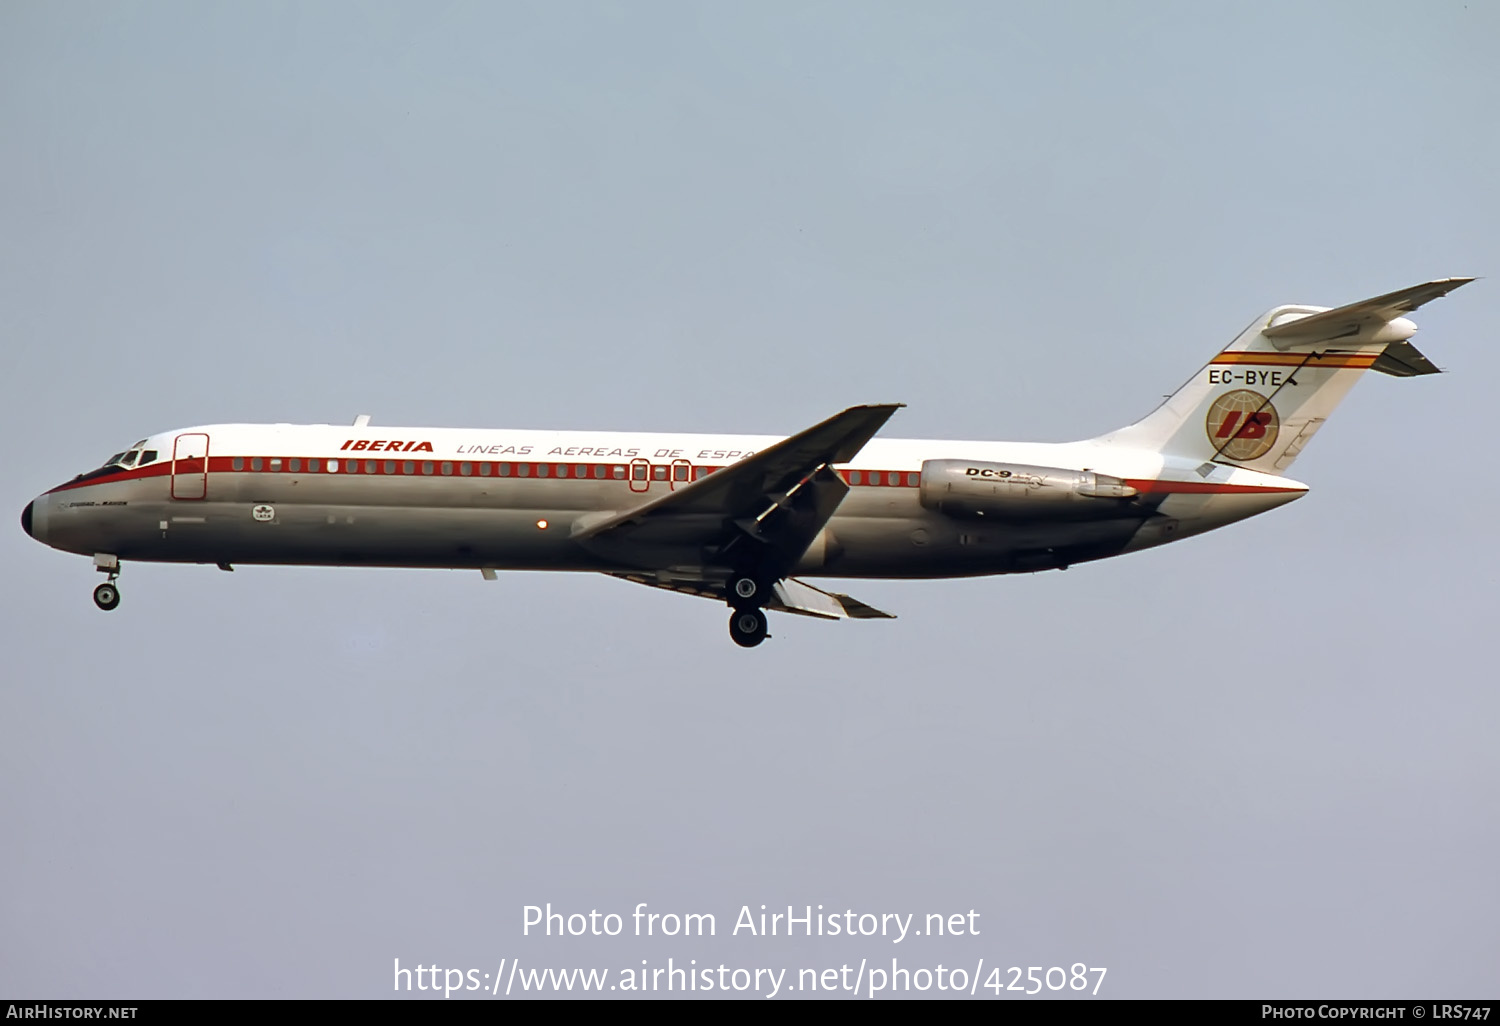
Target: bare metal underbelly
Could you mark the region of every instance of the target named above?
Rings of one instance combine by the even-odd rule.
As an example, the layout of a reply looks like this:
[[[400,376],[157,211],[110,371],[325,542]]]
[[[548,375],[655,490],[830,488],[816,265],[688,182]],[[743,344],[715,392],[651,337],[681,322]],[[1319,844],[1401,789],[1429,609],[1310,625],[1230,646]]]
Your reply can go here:
[[[67,545],[68,521],[93,520],[86,511],[53,519],[59,546],[88,554],[105,540],[121,559],[164,562],[613,572],[627,569],[704,566],[710,555],[689,549],[670,551],[594,550],[570,537],[577,510],[461,508],[283,503],[138,501],[108,517],[114,537],[100,539],[97,520],[89,527],[90,545]],[[920,510],[881,510],[870,516],[834,516],[824,537],[793,571],[800,576],[925,578],[1035,571],[1114,555],[1128,543],[1137,523],[1041,524],[962,523]]]

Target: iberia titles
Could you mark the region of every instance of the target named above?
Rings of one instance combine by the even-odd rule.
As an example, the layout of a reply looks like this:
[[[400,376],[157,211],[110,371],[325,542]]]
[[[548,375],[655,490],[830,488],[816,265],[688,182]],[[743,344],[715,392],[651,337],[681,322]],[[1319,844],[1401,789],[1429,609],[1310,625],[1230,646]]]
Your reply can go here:
[[[408,452],[434,452],[431,441],[380,440],[349,439],[341,446],[339,450],[364,451]]]

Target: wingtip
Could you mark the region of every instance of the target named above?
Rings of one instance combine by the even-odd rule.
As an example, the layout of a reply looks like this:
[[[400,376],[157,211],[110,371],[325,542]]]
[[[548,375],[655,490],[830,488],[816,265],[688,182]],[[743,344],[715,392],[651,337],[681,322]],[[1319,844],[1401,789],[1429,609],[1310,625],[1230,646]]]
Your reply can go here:
[[[884,419],[888,419],[901,409],[906,407],[905,403],[895,402],[897,403],[875,403],[861,404],[849,407],[836,416],[843,416],[855,414],[883,415]]]
[[[1445,295],[1454,290],[1475,281],[1479,280],[1480,276],[1453,276],[1439,279],[1435,279],[1426,284],[1430,288],[1436,287],[1442,290],[1440,295]]]

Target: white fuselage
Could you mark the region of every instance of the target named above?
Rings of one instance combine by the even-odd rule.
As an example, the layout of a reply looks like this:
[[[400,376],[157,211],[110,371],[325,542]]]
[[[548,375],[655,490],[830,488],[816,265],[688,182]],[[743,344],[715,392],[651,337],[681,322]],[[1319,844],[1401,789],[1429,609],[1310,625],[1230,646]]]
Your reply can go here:
[[[641,505],[781,441],[779,437],[519,430],[225,424],[157,434],[132,448],[133,466],[110,465],[51,490],[31,503],[23,520],[32,536],[61,550],[147,561],[557,570],[694,572],[709,557],[689,546],[662,544],[616,546],[574,537],[592,522]],[[1299,498],[1307,489],[1298,482],[1233,466],[1192,464],[1102,440],[1059,444],[873,439],[836,471],[850,488],[834,514],[791,571],[804,576],[943,577],[1041,570],[1141,549],[1225,525]],[[1122,479],[1137,493],[1130,514],[1099,519],[955,517],[923,501],[923,463],[930,460],[961,460],[1096,472]]]

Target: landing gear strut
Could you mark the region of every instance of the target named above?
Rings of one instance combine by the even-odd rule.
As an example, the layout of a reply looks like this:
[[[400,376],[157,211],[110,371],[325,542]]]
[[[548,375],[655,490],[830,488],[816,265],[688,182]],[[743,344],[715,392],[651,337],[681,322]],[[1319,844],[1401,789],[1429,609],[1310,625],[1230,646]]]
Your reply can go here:
[[[119,576],[120,568],[118,557],[108,554],[96,553],[94,559],[96,569],[108,575],[106,582],[97,586],[93,593],[94,603],[102,610],[109,611],[116,608],[120,601],[120,593],[116,582]]]
[[[739,609],[732,613],[729,626],[731,637],[738,646],[749,648],[757,646],[768,636],[768,627],[766,613],[761,609],[752,607]]]

